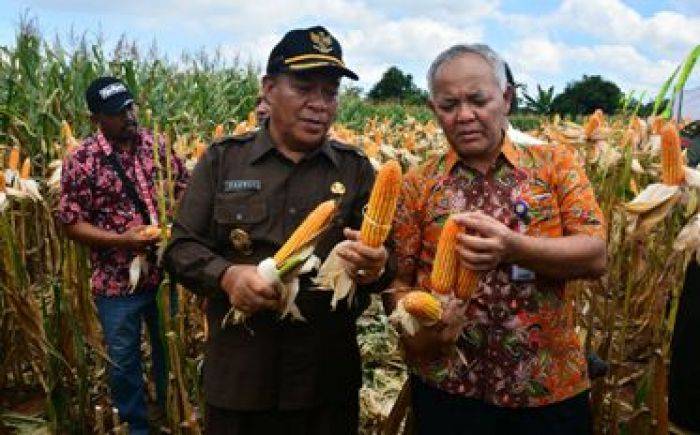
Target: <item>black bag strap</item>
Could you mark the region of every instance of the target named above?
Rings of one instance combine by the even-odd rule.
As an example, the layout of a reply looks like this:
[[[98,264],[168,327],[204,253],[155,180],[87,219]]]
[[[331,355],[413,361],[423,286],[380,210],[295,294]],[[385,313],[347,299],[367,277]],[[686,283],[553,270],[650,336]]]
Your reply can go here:
[[[133,183],[127,176],[122,166],[119,162],[114,152],[103,157],[103,160],[112,167],[122,181],[126,194],[133,202],[137,211],[142,217],[144,224],[148,225],[151,224],[150,214],[148,212],[145,204],[138,194]]]

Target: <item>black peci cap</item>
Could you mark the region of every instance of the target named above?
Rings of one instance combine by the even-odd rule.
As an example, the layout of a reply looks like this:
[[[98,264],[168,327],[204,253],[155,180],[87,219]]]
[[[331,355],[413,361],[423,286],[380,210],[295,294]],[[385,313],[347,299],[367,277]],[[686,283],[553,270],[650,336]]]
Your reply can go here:
[[[88,87],[85,95],[88,107],[91,113],[95,114],[100,113],[111,115],[117,114],[133,103],[133,96],[124,83],[115,77],[101,77],[94,80]]]
[[[354,80],[358,79],[357,74],[347,68],[342,59],[342,50],[337,40],[322,26],[316,26],[306,29],[297,29],[289,31],[271,51],[267,64],[266,73],[270,75],[285,72],[294,72],[318,69],[331,69]]]

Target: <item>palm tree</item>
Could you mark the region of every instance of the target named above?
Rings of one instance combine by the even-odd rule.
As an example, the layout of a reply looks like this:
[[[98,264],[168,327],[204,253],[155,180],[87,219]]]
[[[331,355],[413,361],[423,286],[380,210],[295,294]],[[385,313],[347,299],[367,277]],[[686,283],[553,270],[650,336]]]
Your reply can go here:
[[[546,115],[552,113],[552,105],[554,98],[554,88],[552,85],[548,90],[544,91],[538,83],[537,88],[537,93],[536,97],[533,97],[524,92],[524,97],[526,101],[526,109],[527,109],[537,114]]]

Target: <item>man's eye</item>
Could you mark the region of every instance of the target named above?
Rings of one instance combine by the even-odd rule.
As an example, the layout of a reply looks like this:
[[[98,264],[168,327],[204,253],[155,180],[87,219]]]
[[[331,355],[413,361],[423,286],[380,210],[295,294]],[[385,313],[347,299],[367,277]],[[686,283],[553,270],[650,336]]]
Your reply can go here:
[[[311,92],[312,88],[313,87],[307,84],[296,84],[293,86],[295,90],[301,93],[307,93]]]
[[[439,104],[439,108],[443,111],[444,111],[448,112],[453,110],[456,106],[457,104],[454,102],[444,102]]]

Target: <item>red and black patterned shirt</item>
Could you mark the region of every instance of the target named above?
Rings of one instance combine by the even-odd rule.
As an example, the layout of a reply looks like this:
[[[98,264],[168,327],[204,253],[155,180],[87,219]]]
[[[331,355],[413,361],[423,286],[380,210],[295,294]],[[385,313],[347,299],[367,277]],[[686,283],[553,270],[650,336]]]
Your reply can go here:
[[[137,142],[132,149],[114,149],[100,132],[86,139],[64,160],[61,177],[61,197],[56,216],[59,221],[69,225],[79,221],[87,222],[107,231],[122,233],[132,227],[145,224],[132,199],[128,196],[120,178],[105,157],[114,152],[128,179],[132,182],[137,193],[145,205],[153,223],[157,222],[157,205],[156,170],[153,152],[153,136],[146,129],[139,129]],[[129,249],[103,248],[92,248],[90,258],[93,271],[91,281],[93,293],[97,295],[118,296],[129,294],[129,267],[136,253]],[[184,188],[187,181],[187,171],[179,158],[171,152],[171,178],[174,183],[175,198]],[[142,277],[136,291],[156,288],[161,279],[161,269],[151,266],[146,277]],[[162,165],[166,162],[165,145],[161,138],[159,145],[159,158]]]

